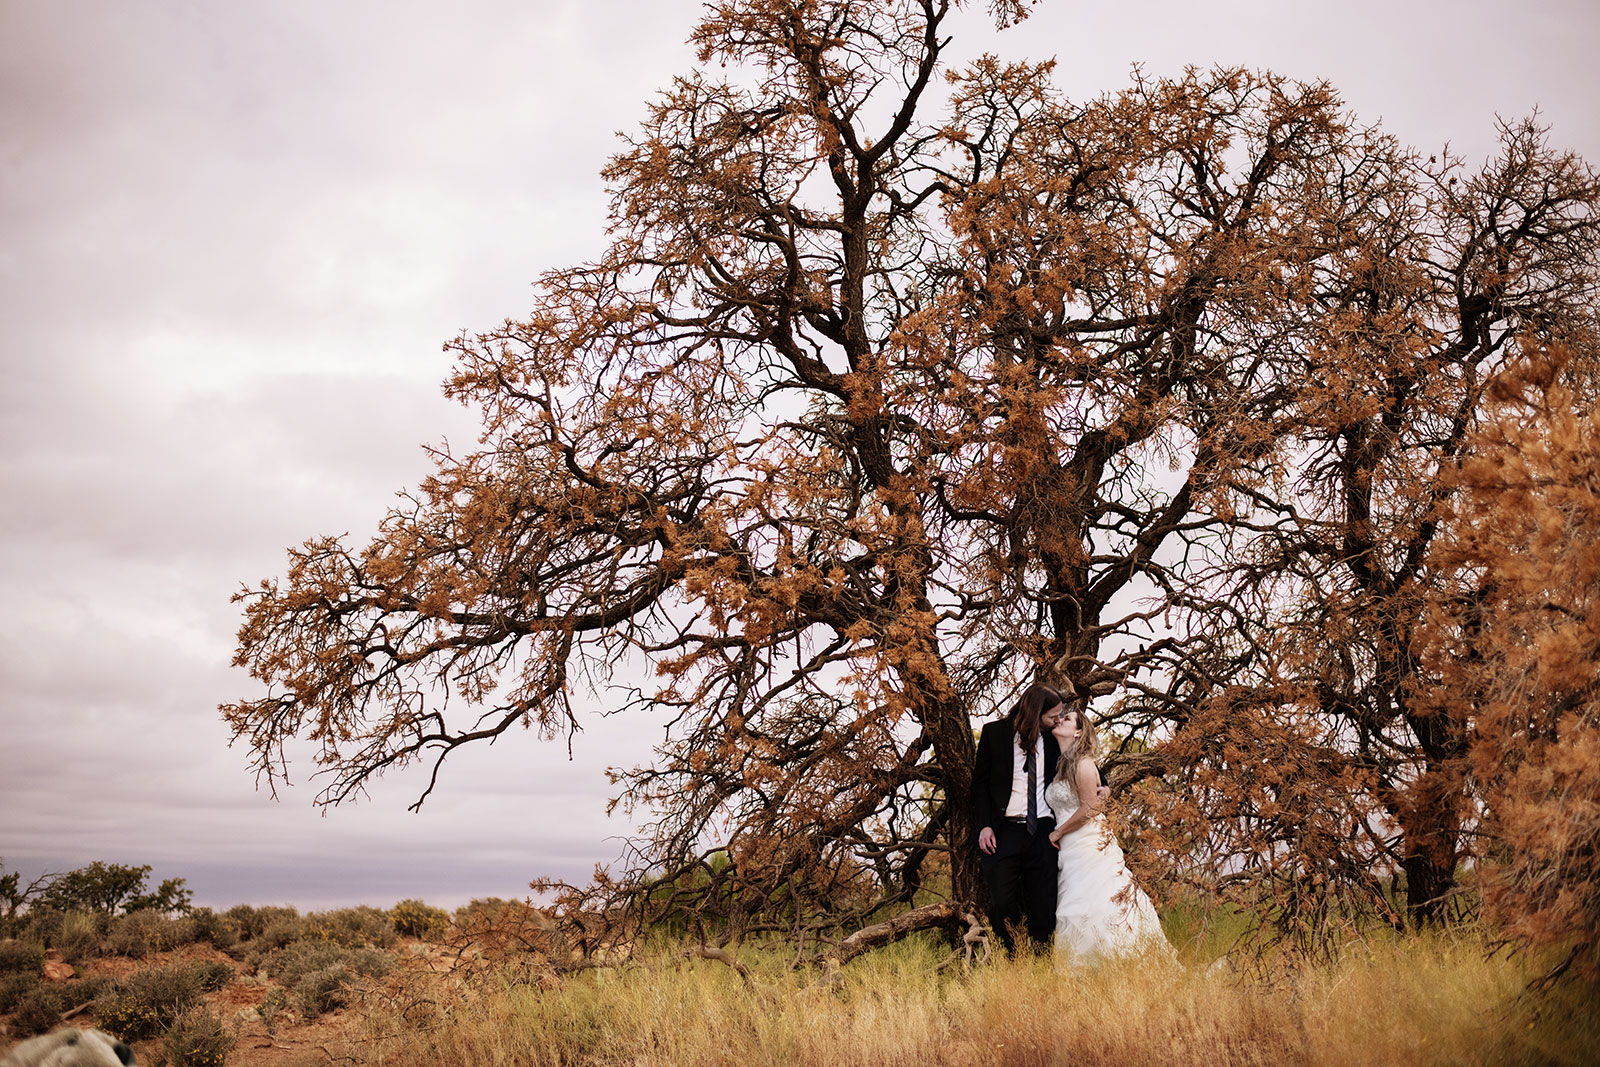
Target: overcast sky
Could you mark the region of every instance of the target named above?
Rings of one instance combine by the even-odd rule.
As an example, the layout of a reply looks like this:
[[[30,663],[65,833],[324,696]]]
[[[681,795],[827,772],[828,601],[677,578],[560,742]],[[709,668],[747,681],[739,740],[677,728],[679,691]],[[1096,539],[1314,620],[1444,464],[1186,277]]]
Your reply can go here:
[[[479,895],[517,896],[540,873],[578,879],[618,854],[628,823],[605,817],[605,767],[644,760],[657,737],[646,724],[593,719],[571,748],[521,733],[453,760],[420,815],[404,809],[425,784],[415,773],[385,780],[367,802],[319,817],[303,777],[277,801],[256,791],[242,751],[230,750],[216,705],[257,691],[229,662],[239,617],[228,596],[242,583],[282,572],[286,547],[325,532],[366,536],[397,492],[426,474],[425,442],[472,443],[473,417],[440,397],[445,339],[522,313],[537,273],[599,253],[606,200],[597,172],[653,93],[690,64],[685,40],[699,6],[686,0],[457,0],[449,5],[389,0],[0,0],[0,858],[26,875],[102,861],[154,865],[153,878],[186,877],[199,903],[388,904],[408,896],[451,907]],[[1422,149],[1450,145],[1474,161],[1493,149],[1494,119],[1540,108],[1556,143],[1600,162],[1599,6],[1590,0],[1371,2],[1091,3],[1044,0],[1031,22],[996,38],[975,18],[954,52],[1059,59],[1058,81],[1076,98],[1122,88],[1136,62],[1152,75],[1233,62],[1334,83],[1352,110]]]

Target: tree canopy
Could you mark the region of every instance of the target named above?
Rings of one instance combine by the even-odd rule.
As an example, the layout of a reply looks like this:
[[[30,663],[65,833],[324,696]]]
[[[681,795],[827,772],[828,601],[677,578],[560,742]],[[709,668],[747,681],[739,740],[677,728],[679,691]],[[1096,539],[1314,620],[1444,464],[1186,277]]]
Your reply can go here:
[[[430,792],[450,751],[524,725],[552,734],[579,726],[604,683],[649,677],[615,713],[652,707],[671,723],[654,763],[620,774],[623,798],[655,815],[633,870],[608,887],[679,907],[785,923],[916,899],[937,867],[957,902],[980,893],[969,791],[976,725],[1037,678],[1092,706],[1120,742],[1113,776],[1174,870],[1299,886],[1312,875],[1375,897],[1372,862],[1404,868],[1423,913],[1448,895],[1468,808],[1460,726],[1411,705],[1422,672],[1417,624],[1441,575],[1429,561],[1451,470],[1484,417],[1484,384],[1531,343],[1565,342],[1582,363],[1593,355],[1597,186],[1592,172],[1530,123],[1505,126],[1500,157],[1474,173],[1452,158],[1424,157],[1347,115],[1332,88],[1242,69],[1192,71],[1079,103],[1055,89],[1051,63],[944,62],[952,0],[733,0],[711,5],[692,37],[700,64],[665,90],[604,172],[612,194],[610,245],[597,261],[544,275],[527,317],[454,342],[449,394],[483,413],[479,447],[448,455],[364,545],[318,537],[291,551],[288,575],[246,590],[236,661],[270,688],[222,710],[269,785],[284,779],[289,740],[318,745],[323,803],[339,804],[389,768],[430,761]]]
[[[192,896],[184,878],[165,878],[154,891],[148,890],[146,882],[152,867],[148,865],[133,866],[94,861],[87,866],[63,873],[44,872],[26,885],[22,885],[20,871],[7,872],[0,862],[0,903],[4,908],[0,920],[10,922],[24,909],[43,909],[66,912],[76,910],[112,914],[148,910],[162,913],[189,912]]]

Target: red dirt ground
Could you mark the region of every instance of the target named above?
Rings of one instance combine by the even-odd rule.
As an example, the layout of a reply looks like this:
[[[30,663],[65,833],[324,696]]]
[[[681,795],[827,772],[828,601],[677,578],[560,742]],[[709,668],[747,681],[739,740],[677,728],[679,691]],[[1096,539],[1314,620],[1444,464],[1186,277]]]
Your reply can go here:
[[[322,1067],[357,1063],[366,1023],[359,1006],[338,1009],[308,1023],[288,1008],[277,1012],[271,1028],[256,1010],[276,982],[251,973],[246,965],[210,945],[199,943],[137,959],[107,956],[85,960],[72,967],[72,978],[45,979],[71,981],[93,976],[125,977],[135,971],[190,960],[217,960],[232,967],[235,977],[224,987],[205,996],[205,1002],[227,1027],[237,1029],[237,1043],[225,1062],[231,1067]],[[393,973],[375,987],[393,991],[406,982],[454,983],[449,974],[457,957],[449,949],[418,941],[404,940],[392,950],[398,963]],[[139,1064],[150,1064],[158,1058],[160,1038],[133,1043]],[[63,1025],[90,1027],[96,1024],[92,1010],[86,1007],[65,1019]],[[10,1033],[9,1020],[0,1016],[0,1054],[20,1038]],[[47,958],[53,973],[61,974],[60,961],[53,951]]]

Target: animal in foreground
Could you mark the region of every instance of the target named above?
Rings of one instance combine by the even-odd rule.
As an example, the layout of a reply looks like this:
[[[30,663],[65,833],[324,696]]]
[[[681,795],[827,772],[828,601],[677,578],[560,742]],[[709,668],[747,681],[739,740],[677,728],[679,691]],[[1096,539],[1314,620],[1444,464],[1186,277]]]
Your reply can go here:
[[[135,1058],[129,1045],[99,1030],[67,1028],[25,1041],[13,1048],[0,1061],[0,1067],[122,1067],[135,1064]]]

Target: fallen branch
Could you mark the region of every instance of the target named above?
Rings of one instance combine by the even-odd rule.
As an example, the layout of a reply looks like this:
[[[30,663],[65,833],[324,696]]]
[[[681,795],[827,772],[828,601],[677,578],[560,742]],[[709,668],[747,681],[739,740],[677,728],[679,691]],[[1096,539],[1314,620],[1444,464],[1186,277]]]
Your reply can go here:
[[[967,922],[970,928],[979,924],[975,916],[955,902],[946,901],[922,906],[899,914],[887,920],[862,928],[842,940],[824,959],[830,973],[862,953],[895,942],[917,931],[932,928],[951,927],[961,921]]]
[[[709,946],[703,944],[686,949],[683,954],[686,957],[695,957],[713,960],[723,963],[736,971],[740,976],[746,986],[750,985],[752,980],[748,968],[722,948]]]

